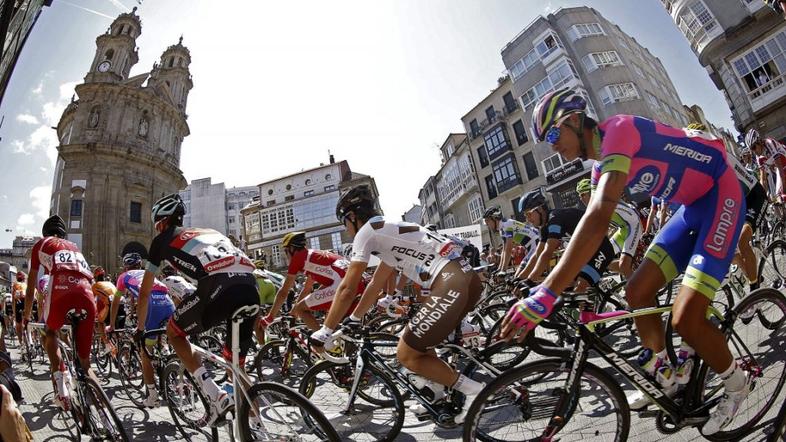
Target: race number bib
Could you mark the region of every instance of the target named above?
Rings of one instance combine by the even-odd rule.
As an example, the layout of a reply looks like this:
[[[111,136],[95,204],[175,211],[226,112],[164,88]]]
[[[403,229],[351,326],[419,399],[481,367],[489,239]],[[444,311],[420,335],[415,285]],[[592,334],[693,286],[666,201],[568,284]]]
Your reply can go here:
[[[81,253],[79,252],[67,250],[60,250],[52,254],[53,266],[53,271],[75,271],[83,274],[90,278],[93,276],[88,264]]]

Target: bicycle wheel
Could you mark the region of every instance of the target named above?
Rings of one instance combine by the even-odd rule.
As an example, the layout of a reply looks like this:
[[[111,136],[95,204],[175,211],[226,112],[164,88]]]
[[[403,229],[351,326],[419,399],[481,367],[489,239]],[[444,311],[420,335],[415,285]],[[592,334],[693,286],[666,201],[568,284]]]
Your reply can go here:
[[[552,418],[569,374],[570,366],[560,359],[550,358],[532,362],[505,372],[484,388],[469,409],[464,428],[464,440],[500,441],[545,440],[544,431]],[[630,425],[630,412],[627,401],[618,381],[593,364],[586,363],[580,375],[580,383],[577,390],[579,396],[571,397],[569,411],[564,418],[564,425],[553,439],[563,441],[627,441]]]
[[[164,368],[162,384],[164,387],[166,402],[175,425],[186,440],[191,441],[218,441],[218,436],[217,428],[204,426],[209,410],[209,405],[201,390],[196,384],[191,375],[178,361],[172,361]]]
[[[85,410],[89,409],[88,417],[92,428],[94,436],[98,436],[114,441],[129,441],[127,433],[104,391],[92,378],[87,377],[85,384],[87,394],[86,399],[89,403],[85,404]]]
[[[294,348],[287,348],[291,345],[293,347],[296,345],[286,340],[275,339],[262,346],[255,358],[254,363],[255,371],[260,381],[273,382],[277,382],[294,387],[312,364],[308,359],[304,359]]]
[[[141,360],[135,345],[123,344],[118,351],[116,359],[121,380],[121,384],[126,394],[133,403],[139,407],[143,407],[144,395],[144,382],[142,374]]]
[[[210,334],[202,334],[196,338],[195,343],[198,346],[214,354],[221,355],[223,349],[223,345],[219,339]],[[227,374],[225,369],[207,359],[203,359],[203,364],[206,369],[211,375],[217,384],[221,384],[227,381]]]
[[[758,270],[759,278],[761,282],[761,287],[766,287],[778,289],[782,289],[786,281],[786,241],[780,240],[776,240],[768,246],[759,262]]]
[[[33,358],[34,356],[31,342],[32,340],[27,329],[24,330],[24,335],[26,343],[25,347],[26,357],[29,369],[32,374],[33,372]]]
[[[238,412],[240,431],[240,439],[246,441],[290,440],[295,439],[305,441],[340,441],[339,436],[326,417],[306,398],[296,391],[281,384],[268,382],[254,384],[247,392],[252,406],[245,400],[241,401]]]
[[[738,440],[745,435],[766,415],[777,399],[786,381],[786,329],[770,330],[757,321],[745,321],[739,315],[733,324],[725,329],[730,350],[737,363],[752,377],[751,391],[748,397],[740,406],[733,420],[723,431],[708,437],[713,440]],[[733,310],[738,314],[753,309],[761,311],[769,317],[782,316],[786,315],[786,297],[776,289],[762,288],[751,293],[735,306]],[[704,387],[704,404],[717,399],[723,394],[723,384],[718,375],[707,369],[703,369],[698,380]]]
[[[345,412],[349,399],[349,394],[354,377],[354,371],[349,364],[337,364],[330,362],[321,362],[307,371],[300,384],[299,392],[310,400],[324,414],[338,434],[341,440],[368,441],[393,441],[399,433],[404,423],[404,401],[392,380],[372,367],[367,367],[362,374],[361,388],[365,394],[356,396],[349,411]],[[388,399],[384,402],[366,400],[363,396]]]

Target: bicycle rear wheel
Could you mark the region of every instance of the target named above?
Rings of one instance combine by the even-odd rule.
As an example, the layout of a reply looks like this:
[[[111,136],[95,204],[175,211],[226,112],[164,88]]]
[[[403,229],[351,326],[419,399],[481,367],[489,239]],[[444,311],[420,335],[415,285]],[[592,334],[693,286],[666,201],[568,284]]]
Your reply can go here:
[[[287,340],[274,339],[263,345],[255,357],[254,364],[255,370],[259,381],[272,382],[278,382],[290,386],[295,387],[305,373],[312,364],[309,360],[305,359],[295,348],[287,348],[291,345],[293,347],[297,344],[292,344]]]
[[[552,418],[563,394],[571,365],[560,359],[550,358],[529,363],[505,372],[485,387],[474,401],[467,414],[464,430],[464,440],[500,441],[545,440],[544,433]],[[588,363],[583,367],[576,396],[569,397],[568,411],[563,417],[565,422],[553,439],[563,441],[627,441],[630,428],[630,411],[625,396],[617,381],[598,367]]]
[[[246,441],[291,440],[295,439],[303,441],[340,441],[339,436],[326,417],[306,397],[294,390],[281,384],[269,382],[261,382],[251,387],[248,391],[249,399],[254,406],[250,406],[246,400],[241,401],[238,416],[240,428],[240,439]]]
[[[165,367],[161,384],[163,385],[168,408],[175,424],[185,439],[189,441],[218,441],[218,430],[213,427],[207,427],[202,423],[206,421],[209,411],[209,405],[201,390],[196,384],[190,373],[177,361],[172,361]]]
[[[87,400],[91,403],[85,404],[85,410],[89,409],[88,415],[94,435],[99,436],[114,441],[129,441],[127,433],[104,391],[92,378],[87,377],[85,385],[87,392]]]

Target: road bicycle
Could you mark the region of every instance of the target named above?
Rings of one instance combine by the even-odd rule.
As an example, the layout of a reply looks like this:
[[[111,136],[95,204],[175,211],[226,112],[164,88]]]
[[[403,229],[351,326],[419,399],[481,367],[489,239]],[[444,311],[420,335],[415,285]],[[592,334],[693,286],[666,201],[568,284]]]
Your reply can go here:
[[[673,399],[668,396],[659,383],[618,353],[598,336],[595,329],[599,324],[646,315],[670,314],[672,305],[631,311],[592,313],[592,304],[597,301],[589,294],[567,294],[563,295],[563,306],[582,309],[581,317],[569,325],[577,330],[578,338],[572,348],[547,347],[548,343],[528,335],[527,345],[542,347],[537,352],[551,356],[508,370],[484,388],[470,407],[464,432],[464,440],[580,440],[626,441],[630,436],[630,410],[622,386],[608,371],[613,371],[647,396],[658,410],[655,414],[655,426],[662,434],[672,434],[687,426],[699,427],[707,420],[710,412],[718,403],[723,392],[723,383],[698,356],[694,355],[689,381]],[[724,335],[737,362],[751,379],[751,392],[730,425],[721,432],[708,437],[712,440],[737,440],[748,432],[772,407],[786,380],[786,341],[783,336],[783,329],[771,330],[752,322],[747,325],[739,320],[740,313],[755,307],[774,322],[786,316],[786,297],[776,290],[763,288],[753,292],[723,314],[712,304],[708,310],[708,317]],[[596,353],[610,366],[606,371],[588,360],[590,350]],[[673,341],[667,338],[667,348],[670,360],[677,361]],[[673,336],[669,319],[666,336]]]
[[[230,364],[221,357],[193,344],[192,349],[204,359],[231,373],[234,391],[234,411],[229,412],[227,418],[214,427],[205,426],[210,408],[207,399],[191,375],[179,360],[173,360],[165,367],[161,383],[172,418],[183,436],[188,440],[218,440],[218,425],[226,426],[231,440],[313,440],[340,441],[339,437],[323,414],[301,394],[281,384],[270,382],[253,383],[240,365],[239,356],[240,351],[239,334],[240,323],[245,319],[257,317],[259,305],[241,307],[232,315],[232,360]]]

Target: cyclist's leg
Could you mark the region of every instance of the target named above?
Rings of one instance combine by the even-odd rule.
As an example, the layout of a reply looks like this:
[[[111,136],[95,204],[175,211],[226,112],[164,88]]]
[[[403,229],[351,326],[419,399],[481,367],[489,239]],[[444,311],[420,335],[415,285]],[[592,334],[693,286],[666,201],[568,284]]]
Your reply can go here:
[[[329,287],[322,288],[310,294],[295,305],[292,311],[293,316],[300,318],[310,330],[315,331],[319,329],[320,325],[314,316],[312,311],[316,310],[328,312],[331,306],[340,281],[336,281]]]
[[[758,265],[757,258],[751,244],[752,238],[755,233],[756,227],[762,214],[763,207],[766,200],[766,194],[762,186],[757,183],[750,191],[746,197],[745,201],[746,207],[745,220],[740,237],[738,246],[740,253],[742,267],[748,281],[752,284],[756,284],[758,280]]]
[[[183,298],[167,324],[167,333],[168,341],[187,370],[192,374],[202,366],[199,357],[193,350],[187,338],[190,335],[196,335],[207,329],[203,327],[202,321],[203,313],[213,286],[209,277],[201,280],[196,290]]]
[[[218,325],[222,319],[226,322],[227,331],[223,351],[223,355],[229,363],[232,359],[232,347],[231,318],[235,311],[243,306],[256,305],[260,302],[254,285],[250,284],[251,277],[246,284],[236,282],[226,289],[226,293],[222,296],[217,296],[213,303],[208,305],[207,310],[211,312],[210,317],[203,318],[203,324],[208,328]],[[252,334],[255,318],[246,318],[239,324],[239,340],[240,351],[239,358],[240,366],[243,367],[246,354],[253,344]]]
[[[685,207],[681,207],[660,230],[645,254],[645,258],[627,283],[625,291],[627,300],[631,308],[636,309],[654,307],[658,290],[681,273],[687,264],[697,236],[691,233],[691,229],[683,217]],[[646,315],[633,318],[642,341],[642,347],[650,349],[657,354],[665,349],[664,329],[661,317],[657,315]]]

